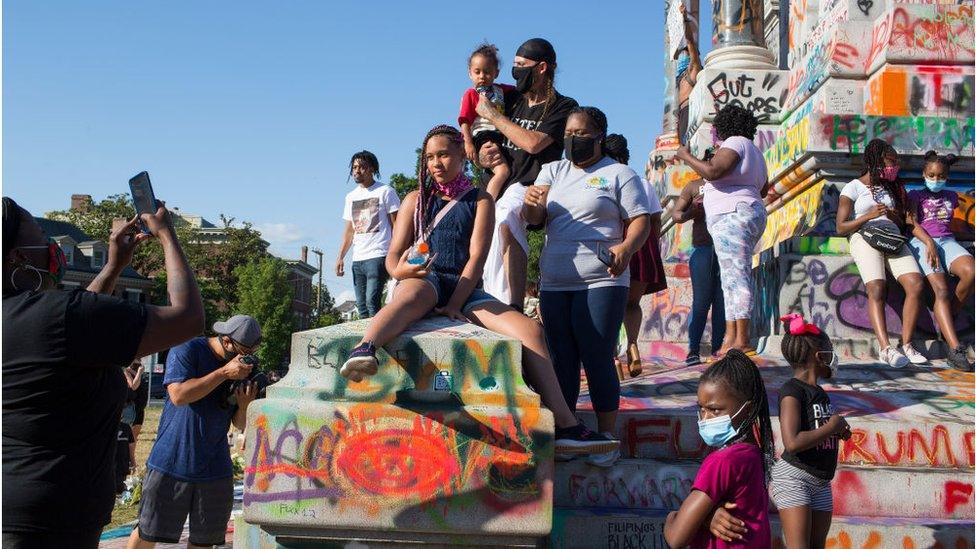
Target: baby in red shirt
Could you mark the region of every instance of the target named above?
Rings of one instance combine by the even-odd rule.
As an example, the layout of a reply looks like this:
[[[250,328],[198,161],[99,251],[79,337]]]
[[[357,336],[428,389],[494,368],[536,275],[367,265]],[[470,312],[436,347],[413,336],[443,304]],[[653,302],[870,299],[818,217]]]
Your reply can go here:
[[[495,84],[495,80],[499,74],[500,61],[498,57],[498,49],[493,44],[483,43],[470,55],[468,63],[468,73],[474,87],[466,90],[462,98],[458,122],[464,138],[464,145],[467,158],[472,162],[477,162],[477,153],[473,137],[477,134],[486,131],[498,131],[488,120],[477,115],[476,108],[480,98],[480,94],[484,94],[495,106],[499,112],[504,113],[505,109],[504,92],[515,89],[511,85]]]

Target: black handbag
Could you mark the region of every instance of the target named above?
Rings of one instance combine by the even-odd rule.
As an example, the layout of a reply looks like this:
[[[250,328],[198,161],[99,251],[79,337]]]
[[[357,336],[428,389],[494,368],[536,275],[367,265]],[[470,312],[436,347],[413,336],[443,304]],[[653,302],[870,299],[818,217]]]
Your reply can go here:
[[[900,252],[907,243],[909,239],[901,234],[898,230],[887,225],[875,225],[861,228],[858,232],[867,243],[877,250],[885,254],[894,254]]]

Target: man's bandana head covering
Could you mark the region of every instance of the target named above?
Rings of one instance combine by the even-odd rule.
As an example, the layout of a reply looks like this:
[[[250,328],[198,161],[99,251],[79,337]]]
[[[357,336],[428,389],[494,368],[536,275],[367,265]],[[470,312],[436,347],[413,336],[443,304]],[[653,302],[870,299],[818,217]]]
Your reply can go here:
[[[556,53],[551,43],[543,38],[533,38],[524,42],[516,52],[516,56],[539,62],[546,62],[551,65],[556,63]]]

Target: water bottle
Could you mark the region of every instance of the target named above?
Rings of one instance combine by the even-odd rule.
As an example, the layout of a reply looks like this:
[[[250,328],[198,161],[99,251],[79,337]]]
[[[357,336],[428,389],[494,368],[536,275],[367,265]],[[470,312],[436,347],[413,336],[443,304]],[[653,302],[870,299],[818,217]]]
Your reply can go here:
[[[427,262],[429,255],[429,245],[425,242],[419,242],[411,248],[407,258],[408,264],[417,265],[422,265]]]

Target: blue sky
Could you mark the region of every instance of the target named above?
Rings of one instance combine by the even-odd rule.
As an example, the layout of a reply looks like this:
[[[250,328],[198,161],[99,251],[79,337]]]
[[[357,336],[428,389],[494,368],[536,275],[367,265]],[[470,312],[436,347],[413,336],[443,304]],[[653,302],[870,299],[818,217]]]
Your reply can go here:
[[[346,181],[350,154],[366,147],[378,155],[384,182],[391,173],[413,171],[414,152],[427,129],[438,123],[455,123],[460,97],[468,86],[466,55],[485,38],[499,46],[504,66],[500,81],[512,82],[508,68],[519,44],[528,37],[544,36],[555,45],[559,59],[556,88],[582,103],[599,106],[607,113],[611,131],[622,133],[631,141],[632,166],[640,171],[662,125],[664,4],[660,0],[606,3],[614,10],[595,10],[592,2],[560,2],[556,4],[429,2],[150,2],[114,1],[80,2],[14,0],[3,4],[3,195],[12,196],[36,215],[68,206],[71,193],[91,194],[97,199],[128,190],[127,178],[144,168],[150,172],[157,195],[183,210],[216,221],[220,213],[256,224],[279,256],[296,258],[303,243],[325,251],[327,285],[335,296],[351,296],[351,277],[336,278],[332,268],[340,240],[342,198],[354,183]]]

